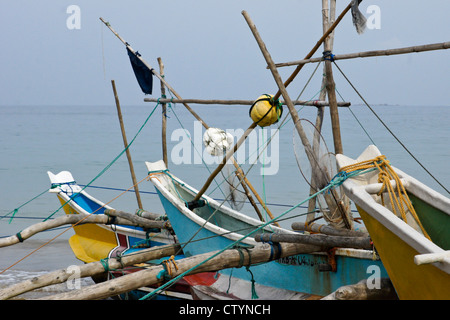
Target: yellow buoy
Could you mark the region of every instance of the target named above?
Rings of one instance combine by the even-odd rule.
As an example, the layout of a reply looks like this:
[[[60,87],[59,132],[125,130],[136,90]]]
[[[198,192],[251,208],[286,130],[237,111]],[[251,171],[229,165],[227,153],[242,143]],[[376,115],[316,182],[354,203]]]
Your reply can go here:
[[[273,95],[265,94],[257,98],[253,104],[250,109],[249,114],[252,120],[262,127],[270,126],[278,121],[282,114],[282,107],[281,102],[280,104],[278,100],[273,102]]]

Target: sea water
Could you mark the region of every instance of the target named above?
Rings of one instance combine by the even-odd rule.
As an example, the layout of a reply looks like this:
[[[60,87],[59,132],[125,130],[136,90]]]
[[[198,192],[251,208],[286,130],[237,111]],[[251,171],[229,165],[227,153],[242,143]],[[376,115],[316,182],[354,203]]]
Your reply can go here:
[[[91,186],[85,190],[104,203],[120,196],[108,205],[120,210],[134,212],[138,206],[134,192],[122,192],[132,186],[128,162],[124,153],[115,161],[124,148],[115,105],[102,106],[0,106],[0,237],[12,236],[23,229],[48,217],[57,217],[64,214],[55,195],[47,192],[50,186],[47,171],[55,173],[66,170],[71,172],[78,184]],[[398,106],[380,105],[371,107],[397,138],[446,188],[450,189],[450,172],[447,165],[450,160],[449,130],[450,106]],[[308,172],[308,164],[296,158],[293,146],[294,125],[288,120],[264,155],[252,166],[248,159],[251,148],[247,143],[243,166],[245,172],[251,167],[248,178],[276,216],[309,197],[309,187],[300,171]],[[0,275],[0,288],[46,272],[82,263],[75,258],[68,244],[68,238],[74,233],[70,228],[64,227],[36,235],[22,243],[0,249],[0,271],[9,269]],[[355,159],[369,144],[375,144],[393,164],[448,197],[447,192],[418,164],[366,106],[355,105],[350,108],[339,108],[342,140],[344,153]],[[196,152],[203,152],[201,143],[192,143],[189,151],[180,129],[194,141],[201,141],[204,131],[182,105],[171,105],[166,115],[169,168],[172,173],[199,190],[216,166],[196,162]],[[121,105],[128,142],[133,141],[130,150],[137,180],[141,180],[148,174],[144,162],[162,160],[161,135],[162,109],[158,106],[137,137],[133,139],[156,104],[143,103],[137,106]],[[240,131],[245,130],[251,123],[246,106],[194,106],[195,110],[210,127]],[[151,183],[144,180],[139,186],[144,209],[163,214],[163,209]],[[329,152],[334,152],[328,108],[325,108],[323,135]],[[283,221],[282,226],[289,228],[292,222],[304,220],[306,210],[303,206],[289,213],[290,220]],[[257,128],[255,138],[259,147],[279,124],[264,130]],[[316,107],[298,107],[300,117],[315,122]],[[223,199],[225,194],[213,183],[207,193],[216,198]],[[66,290],[63,285],[46,291],[40,291],[28,297],[42,296]],[[255,216],[253,209],[246,203],[242,212]],[[218,180],[224,179],[220,174]]]

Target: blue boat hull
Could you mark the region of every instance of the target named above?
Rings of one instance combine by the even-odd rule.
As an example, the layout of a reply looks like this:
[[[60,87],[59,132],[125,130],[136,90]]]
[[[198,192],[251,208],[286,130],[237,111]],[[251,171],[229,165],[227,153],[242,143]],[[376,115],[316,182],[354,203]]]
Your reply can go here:
[[[352,250],[356,252],[363,252],[364,258],[338,254],[334,255],[336,266],[336,271],[319,271],[319,265],[328,264],[328,254],[302,254],[280,259],[266,263],[252,266],[250,268],[251,273],[245,268],[238,268],[230,270],[223,270],[219,272],[224,276],[231,276],[245,280],[251,281],[252,277],[259,284],[270,287],[321,296],[325,296],[333,292],[342,286],[356,283],[364,279],[370,281],[376,277],[384,278],[388,276],[380,260],[374,260],[367,257],[368,252],[364,250]],[[170,201],[156,188],[166,213],[179,240],[184,245],[183,250],[186,257],[222,249],[232,244],[233,240],[205,228],[193,221],[180,211],[180,207]],[[252,230],[242,232],[243,236]]]

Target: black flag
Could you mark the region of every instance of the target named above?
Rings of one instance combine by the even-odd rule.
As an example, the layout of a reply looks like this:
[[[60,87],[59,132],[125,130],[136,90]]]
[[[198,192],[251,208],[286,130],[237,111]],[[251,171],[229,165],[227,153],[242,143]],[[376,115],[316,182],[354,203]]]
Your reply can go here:
[[[151,70],[137,57],[141,55],[138,52],[134,53],[127,46],[127,50],[133,70],[135,74],[137,80],[140,86],[142,91],[146,94],[152,94],[153,74]]]
[[[351,10],[353,23],[356,29],[358,34],[362,34],[365,30],[366,26],[366,19],[359,9],[359,5],[362,0],[352,0],[351,6]]]

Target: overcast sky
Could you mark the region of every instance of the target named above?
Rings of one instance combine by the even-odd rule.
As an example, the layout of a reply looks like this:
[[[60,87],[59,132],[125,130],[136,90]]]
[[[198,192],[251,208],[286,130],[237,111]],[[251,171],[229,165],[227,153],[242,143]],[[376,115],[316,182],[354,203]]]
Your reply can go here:
[[[2,32],[0,95],[0,106],[44,105],[103,105],[114,103],[110,80],[115,80],[122,104],[142,105],[144,96],[134,77],[124,45],[98,19],[102,16],[150,64],[157,69],[157,57],[163,57],[167,81],[185,98],[256,99],[260,94],[277,92],[277,88],[254,39],[241,13],[245,9],[256,25],[274,60],[280,62],[302,59],[314,45],[321,35],[321,1],[317,0],[239,0],[217,1],[210,0],[130,1],[97,0],[93,1],[31,0],[0,0],[0,28]],[[450,50],[407,55],[338,61],[338,64],[370,103],[385,103],[407,105],[450,105],[449,75],[450,71]],[[358,35],[352,25],[349,13],[336,30],[334,54],[339,54],[450,41],[449,1],[442,0],[422,1],[412,0],[384,1],[366,0],[361,3],[361,11],[368,17],[367,7],[375,5],[380,9],[379,29],[368,29],[363,35]],[[288,88],[293,99],[297,96],[314,68],[312,64],[304,68],[297,78]],[[358,104],[360,100],[335,69],[337,88],[346,100]],[[68,29],[73,13],[66,11],[71,4],[80,8],[80,28]],[[302,98],[310,99],[320,87],[320,77],[316,78]],[[284,80],[289,76],[294,67],[279,69]],[[338,0],[337,14],[344,9],[348,1]],[[154,96],[159,97],[159,82],[154,82]],[[315,56],[321,55],[321,48]]]

